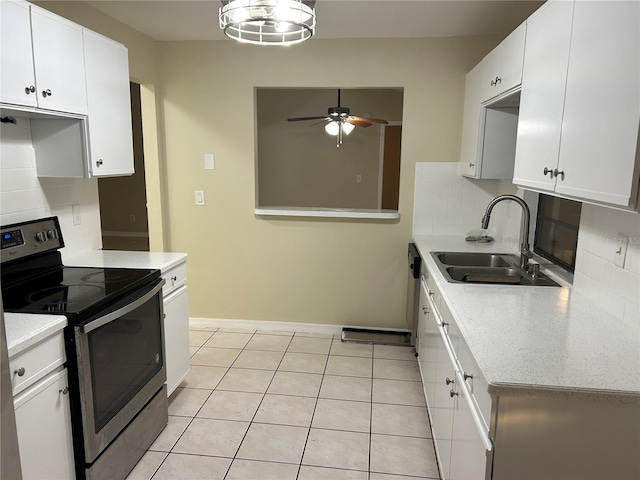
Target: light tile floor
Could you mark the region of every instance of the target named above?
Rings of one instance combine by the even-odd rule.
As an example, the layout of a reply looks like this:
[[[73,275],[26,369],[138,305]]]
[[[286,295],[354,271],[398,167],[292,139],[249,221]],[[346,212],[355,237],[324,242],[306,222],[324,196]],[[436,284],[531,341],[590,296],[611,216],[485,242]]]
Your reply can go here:
[[[191,370],[187,378],[169,399],[169,424],[129,476],[129,480],[147,479],[304,480],[398,480],[438,479],[438,472],[417,363],[411,348],[347,343],[328,335],[217,329],[219,330],[190,330],[191,354]]]

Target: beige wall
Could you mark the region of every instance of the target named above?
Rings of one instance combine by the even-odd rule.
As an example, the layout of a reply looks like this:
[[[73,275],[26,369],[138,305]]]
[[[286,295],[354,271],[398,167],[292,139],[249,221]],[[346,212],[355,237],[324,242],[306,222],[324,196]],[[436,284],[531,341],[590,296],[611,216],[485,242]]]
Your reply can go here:
[[[436,39],[364,40],[313,40],[291,48],[268,48],[225,42],[161,42],[162,71],[172,249],[189,253],[190,316],[396,327],[403,327],[407,266],[404,252],[411,237],[414,171],[416,161],[456,161],[459,157],[465,73],[498,42],[496,38],[444,38]],[[259,217],[254,216],[254,86],[300,86],[335,87],[338,75],[342,87],[404,87],[403,142],[400,201],[401,219],[397,222],[302,219]],[[216,170],[203,169],[203,154],[215,153]],[[194,190],[206,190],[206,206],[194,206]]]
[[[403,324],[407,266],[405,258],[406,243],[411,239],[414,170],[416,161],[456,161],[459,156],[465,73],[499,42],[499,37],[374,40],[314,40],[288,48],[257,47],[229,42],[170,42],[158,44],[81,2],[36,2],[40,5],[127,45],[132,79],[142,84],[146,168],[151,164],[152,174],[147,173],[151,247],[187,252],[189,256],[190,316],[399,327]],[[403,142],[400,200],[401,219],[397,222],[259,218],[254,215],[254,87],[335,87],[339,77],[341,87],[404,87]],[[203,169],[203,153],[216,154],[216,169],[208,172]],[[194,206],[195,189],[205,189],[207,206]]]
[[[377,208],[380,162],[381,125],[374,124],[366,128],[356,126],[349,136],[345,135],[343,144],[337,148],[337,138],[326,133],[324,129],[326,122],[315,120],[288,122],[287,118],[327,115],[327,108],[337,106],[337,89],[297,88],[258,88],[256,94],[257,124],[257,163],[259,200],[257,204],[261,206],[286,206],[373,209]],[[388,89],[342,89],[340,106],[350,108],[353,115],[362,115],[367,111],[372,117],[397,121],[402,121],[402,88]],[[357,174],[362,179],[356,183]]]

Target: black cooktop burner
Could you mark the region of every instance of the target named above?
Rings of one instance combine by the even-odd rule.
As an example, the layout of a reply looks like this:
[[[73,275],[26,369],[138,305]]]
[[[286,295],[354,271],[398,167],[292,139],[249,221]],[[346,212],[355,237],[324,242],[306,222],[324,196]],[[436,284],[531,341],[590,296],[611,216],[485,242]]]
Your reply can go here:
[[[9,288],[3,288],[2,293],[5,311],[17,313],[45,313],[87,317],[99,310],[115,303],[132,290],[149,282],[160,275],[158,270],[85,267],[68,267],[60,265],[56,268],[47,270],[42,274],[21,282],[13,282]]]

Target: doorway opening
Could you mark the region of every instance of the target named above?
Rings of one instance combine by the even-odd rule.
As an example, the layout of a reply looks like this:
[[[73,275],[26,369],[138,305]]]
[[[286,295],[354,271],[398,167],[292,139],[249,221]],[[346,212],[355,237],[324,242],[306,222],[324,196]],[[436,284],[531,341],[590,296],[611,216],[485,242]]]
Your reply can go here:
[[[130,176],[102,178],[98,179],[98,186],[103,250],[118,250],[149,251],[149,235],[143,141],[141,97],[140,85],[132,82],[130,84],[135,174]]]

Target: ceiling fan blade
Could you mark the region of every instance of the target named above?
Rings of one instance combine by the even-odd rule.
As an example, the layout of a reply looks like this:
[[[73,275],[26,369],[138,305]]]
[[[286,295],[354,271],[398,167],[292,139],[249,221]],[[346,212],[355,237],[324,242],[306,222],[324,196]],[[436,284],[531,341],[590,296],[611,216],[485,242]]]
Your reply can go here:
[[[288,118],[287,121],[292,122],[298,121],[315,120],[324,119],[326,118],[326,114],[325,116],[316,116],[304,117]]]
[[[327,122],[331,120],[327,118],[323,118],[321,121],[313,123],[314,124],[309,125],[309,127],[311,127]]]
[[[362,119],[358,118],[349,117],[346,121],[348,123],[358,126],[366,128],[371,126],[373,124],[371,123]]]
[[[354,116],[350,118],[352,118],[356,120],[372,123],[388,124],[387,120],[372,118],[366,117],[362,117]]]

